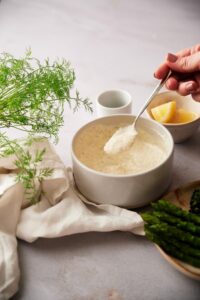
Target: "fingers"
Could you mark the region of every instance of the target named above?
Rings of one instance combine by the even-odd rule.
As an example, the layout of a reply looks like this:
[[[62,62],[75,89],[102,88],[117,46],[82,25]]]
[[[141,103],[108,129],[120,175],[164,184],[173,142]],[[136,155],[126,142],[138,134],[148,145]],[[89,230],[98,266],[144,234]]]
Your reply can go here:
[[[180,82],[178,87],[177,91],[180,95],[185,96],[190,94],[195,93],[198,87],[198,86],[197,82],[191,80],[191,81],[184,82]]]
[[[154,77],[158,79],[162,79],[166,76],[170,69],[166,63],[162,63],[164,64],[161,64],[155,72],[154,75]]]
[[[157,68],[154,74],[154,77],[158,79],[162,79],[166,76],[169,71],[170,68],[175,71],[182,72],[192,72],[194,71],[185,70],[186,67],[187,69],[187,65],[191,66],[192,69],[200,69],[200,61],[198,65],[198,62],[200,59],[199,55],[200,55],[200,44],[197,44],[191,48],[187,48],[180,51],[175,54],[177,55],[171,54],[171,53],[167,55],[166,61]],[[190,56],[191,56],[198,53],[199,51],[199,54],[193,57],[191,59]],[[174,63],[177,61],[176,60],[178,60],[176,64],[172,64]],[[197,67],[194,67],[196,63]],[[172,61],[169,60],[171,59]]]
[[[155,78],[162,79],[166,76],[170,69],[172,70],[172,76],[167,80],[166,85],[167,89],[171,90],[175,90],[181,95],[185,96],[191,94],[193,99],[200,102],[200,43],[190,48],[184,49],[176,53],[176,55],[172,54],[173,53],[168,53],[167,57],[164,63],[160,65],[154,74]]]
[[[192,94],[193,99],[197,100],[195,101],[200,101],[199,97],[200,91],[200,75],[198,72],[191,77],[191,79],[187,79],[185,78],[184,82],[183,80],[180,76],[176,75],[175,75],[168,80],[168,81],[174,79],[173,80],[173,82],[171,81],[169,85],[169,82],[166,83],[166,87],[171,90],[175,90],[181,95],[184,96],[191,94]],[[176,86],[176,89],[175,88]]]
[[[181,73],[191,73],[200,70],[200,52],[197,52],[193,54],[192,55],[183,57],[179,57],[176,55],[169,53],[167,56],[167,58],[166,63],[171,70],[174,71]]]
[[[179,83],[177,79],[178,78],[176,78],[173,76],[172,76],[167,80],[166,85],[167,89],[172,90],[177,90],[179,85]]]
[[[180,57],[184,57],[192,54],[191,51],[191,49],[190,48],[186,48],[186,49],[181,50],[177,52],[176,51],[176,56]]]
[[[199,51],[200,51],[200,44],[198,44],[194,46],[191,48],[191,54],[193,54]]]
[[[192,93],[192,96],[194,100],[200,102],[200,74],[197,74],[194,76],[196,83],[197,81],[198,87],[196,91]]]
[[[170,69],[166,61],[165,63],[161,64],[156,70],[154,73],[154,77],[158,79],[162,79],[166,76]],[[184,49],[176,53],[176,56],[181,57],[187,56],[191,54],[191,50],[188,48],[186,49]],[[200,49],[200,45],[198,45],[199,47]]]
[[[200,102],[200,91],[195,93],[194,94],[193,92],[192,97],[195,101]]]

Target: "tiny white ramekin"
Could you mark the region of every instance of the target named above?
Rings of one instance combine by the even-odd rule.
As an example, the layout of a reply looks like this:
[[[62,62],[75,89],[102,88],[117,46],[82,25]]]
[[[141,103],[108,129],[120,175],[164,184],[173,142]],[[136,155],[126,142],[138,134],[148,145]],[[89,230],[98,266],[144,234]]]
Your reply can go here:
[[[97,115],[98,117],[102,117],[111,115],[116,114],[131,114],[132,110],[132,100],[131,96],[127,91],[119,89],[115,89],[117,90],[109,90],[102,93],[97,97],[96,103]]]

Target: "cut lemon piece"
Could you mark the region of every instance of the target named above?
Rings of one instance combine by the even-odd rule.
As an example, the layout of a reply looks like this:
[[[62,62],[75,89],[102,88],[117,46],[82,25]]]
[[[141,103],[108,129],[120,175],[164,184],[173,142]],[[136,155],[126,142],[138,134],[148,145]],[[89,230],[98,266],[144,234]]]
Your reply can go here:
[[[169,123],[173,118],[176,112],[176,102],[174,101],[170,101],[170,102],[157,106],[151,109],[151,112],[155,120],[162,123]]]
[[[198,118],[198,115],[190,111],[186,111],[185,109],[179,108],[181,109],[177,109],[175,114],[173,118],[170,122],[173,123],[187,123],[193,121]]]

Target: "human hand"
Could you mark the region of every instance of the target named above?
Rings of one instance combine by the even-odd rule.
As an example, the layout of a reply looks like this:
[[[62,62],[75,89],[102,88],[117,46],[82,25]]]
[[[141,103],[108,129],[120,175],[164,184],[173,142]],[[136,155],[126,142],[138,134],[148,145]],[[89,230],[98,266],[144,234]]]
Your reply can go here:
[[[167,89],[177,91],[181,95],[185,96],[191,94],[193,99],[200,102],[200,43],[194,47],[182,50],[174,55],[169,52],[164,63],[158,67],[154,74],[157,79],[162,79],[166,76],[170,69],[172,70],[172,74],[168,80],[166,81],[166,85]]]

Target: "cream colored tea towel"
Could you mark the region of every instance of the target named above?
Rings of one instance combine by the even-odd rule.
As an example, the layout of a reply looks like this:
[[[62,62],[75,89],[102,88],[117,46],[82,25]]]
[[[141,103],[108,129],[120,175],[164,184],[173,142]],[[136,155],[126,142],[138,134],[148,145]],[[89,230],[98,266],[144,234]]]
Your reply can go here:
[[[138,213],[111,205],[98,205],[91,202],[84,198],[77,190],[74,185],[73,177],[69,170],[63,164],[48,141],[44,140],[45,141],[35,142],[31,149],[33,154],[36,150],[46,148],[45,158],[37,168],[53,168],[53,174],[48,178],[46,178],[38,188],[40,192],[40,199],[39,204],[28,206],[24,194],[24,190],[21,184],[16,184],[15,177],[16,170],[13,157],[0,160],[1,171],[0,178],[0,300],[8,299],[18,290],[19,270],[17,254],[17,237],[31,243],[40,237],[53,238],[79,233],[94,231],[104,232],[117,230],[124,231],[129,231],[133,233],[143,235],[143,221]]]

